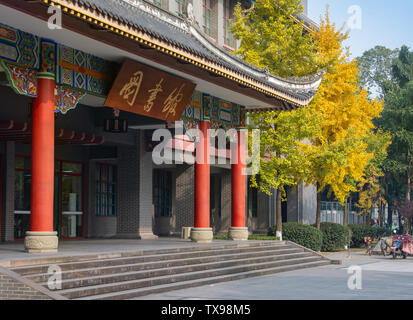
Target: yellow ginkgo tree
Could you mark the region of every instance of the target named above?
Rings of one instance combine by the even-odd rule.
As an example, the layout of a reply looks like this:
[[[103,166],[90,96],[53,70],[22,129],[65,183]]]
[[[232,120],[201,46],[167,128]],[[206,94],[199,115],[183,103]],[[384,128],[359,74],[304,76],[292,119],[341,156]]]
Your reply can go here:
[[[373,119],[379,117],[383,107],[381,102],[377,100],[369,101],[368,92],[359,86],[357,61],[350,61],[349,53],[343,46],[343,42],[348,38],[349,34],[343,31],[343,27],[339,29],[330,20],[328,10],[321,20],[320,30],[314,31],[313,36],[318,49],[318,55],[319,63],[327,69],[319,89],[310,106],[309,111],[321,117],[321,133],[311,140],[312,149],[311,158],[312,167],[311,172],[306,182],[317,185],[317,203],[316,226],[320,228],[321,193],[328,187],[343,204],[350,193],[357,191],[357,182],[363,181],[365,169],[374,155],[368,148],[366,140],[374,128]]]

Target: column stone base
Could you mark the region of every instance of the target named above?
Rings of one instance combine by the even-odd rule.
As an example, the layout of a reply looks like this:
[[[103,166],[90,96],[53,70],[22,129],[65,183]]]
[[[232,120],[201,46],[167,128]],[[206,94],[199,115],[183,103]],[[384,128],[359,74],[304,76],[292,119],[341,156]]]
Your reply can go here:
[[[249,235],[247,227],[230,227],[228,233],[228,239],[231,240],[242,240],[240,241],[248,240],[248,235]]]
[[[153,240],[158,239],[158,236],[154,234],[151,232],[148,232],[144,233],[139,233],[139,236],[138,236],[140,240]]]
[[[212,228],[191,228],[190,237],[193,242],[202,243],[207,243],[212,242],[213,238],[213,233]]]
[[[52,253],[58,251],[58,241],[57,232],[41,232],[27,231],[26,236],[24,241],[25,251],[29,253]]]

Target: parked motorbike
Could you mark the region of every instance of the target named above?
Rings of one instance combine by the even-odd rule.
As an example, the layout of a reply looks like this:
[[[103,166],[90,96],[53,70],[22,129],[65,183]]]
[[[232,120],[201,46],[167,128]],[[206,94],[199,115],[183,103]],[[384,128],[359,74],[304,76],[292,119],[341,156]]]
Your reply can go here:
[[[392,244],[390,248],[390,253],[393,257],[395,260],[398,255],[402,257],[405,260],[408,254],[412,255],[413,253],[413,247],[412,243],[411,236],[407,234],[408,235],[394,235],[392,239]]]
[[[413,246],[412,241],[410,235],[399,235],[395,234],[391,239],[382,237],[378,243],[378,247],[380,247],[381,251],[384,256],[388,256],[391,255],[395,260],[399,256],[405,259],[409,255],[413,255]]]
[[[404,250],[403,252],[403,244],[402,239],[398,238],[394,238],[396,239],[393,239],[392,244],[390,248],[390,253],[392,256],[394,260],[395,258],[396,260],[397,256],[401,256],[404,260],[405,258],[406,260],[407,254]]]

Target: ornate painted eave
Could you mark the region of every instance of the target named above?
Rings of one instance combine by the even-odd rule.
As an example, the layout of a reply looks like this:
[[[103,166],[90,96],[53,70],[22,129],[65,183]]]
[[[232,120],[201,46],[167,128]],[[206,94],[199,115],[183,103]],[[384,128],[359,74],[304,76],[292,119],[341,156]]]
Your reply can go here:
[[[183,19],[140,0],[42,0],[43,4],[50,6],[58,6],[67,14],[75,17],[103,30],[115,33],[120,36],[163,53],[207,71],[212,74],[226,78],[237,83],[242,87],[250,88],[265,95],[276,99],[283,105],[283,109],[306,106],[313,98],[321,82],[322,74],[317,74],[311,77],[288,79],[284,79],[273,75],[261,69],[251,65],[220,48],[207,39],[197,26],[188,19]]]

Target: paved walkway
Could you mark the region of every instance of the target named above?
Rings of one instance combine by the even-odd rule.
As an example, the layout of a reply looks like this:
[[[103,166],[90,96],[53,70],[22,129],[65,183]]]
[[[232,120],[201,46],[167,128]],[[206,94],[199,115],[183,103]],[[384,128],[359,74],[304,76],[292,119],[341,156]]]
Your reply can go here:
[[[139,299],[170,300],[186,300],[195,299],[212,300],[216,299],[223,300],[233,299],[238,300],[300,300],[313,299],[320,300],[335,299],[340,300],[363,299],[393,299],[398,300],[413,299],[413,256],[404,260],[400,259],[394,260],[390,257],[364,255],[365,250],[325,254],[328,258],[342,260],[342,265],[330,265],[316,268],[300,270],[259,277],[169,292],[164,294],[150,295]],[[10,260],[14,260],[102,253],[110,253],[122,251],[132,251],[162,249],[195,246],[193,242],[176,238],[160,238],[156,240],[95,239],[59,241],[59,253],[47,254],[32,254],[24,253],[24,243],[12,243],[0,244],[0,264]],[[362,286],[361,290],[349,290],[348,285],[349,277],[348,266],[361,266]],[[214,240],[213,245],[230,244],[225,240]],[[211,244],[196,244],[200,246]]]
[[[330,265],[316,268],[300,270],[259,277],[200,287],[147,296],[139,299],[150,300],[226,300],[230,299],[241,300],[361,300],[367,299],[372,300],[398,300],[413,299],[413,257],[409,257],[405,260],[400,259],[394,260],[390,257],[376,256],[365,256],[364,251],[352,252],[350,256],[347,252],[330,254],[324,254],[329,258],[342,260],[343,265]],[[348,266],[361,266],[361,289],[351,290],[348,286],[349,277]]]

